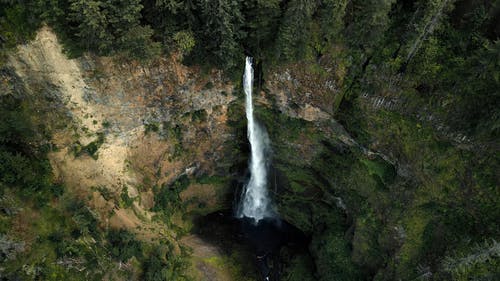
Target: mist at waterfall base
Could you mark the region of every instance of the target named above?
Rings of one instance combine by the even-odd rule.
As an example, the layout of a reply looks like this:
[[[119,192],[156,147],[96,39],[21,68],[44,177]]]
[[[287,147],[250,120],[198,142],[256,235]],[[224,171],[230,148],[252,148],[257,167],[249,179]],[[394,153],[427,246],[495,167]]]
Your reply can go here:
[[[243,86],[246,97],[245,104],[247,123],[247,137],[250,143],[251,153],[249,163],[249,178],[242,190],[236,210],[236,216],[239,220],[240,224],[240,230],[248,244],[252,247],[254,252],[258,269],[263,280],[279,280],[280,266],[279,252],[281,247],[294,241],[298,240],[303,241],[300,231],[286,222],[281,220],[278,214],[273,207],[268,188],[268,176],[271,165],[270,161],[271,157],[270,141],[267,132],[264,127],[257,122],[254,117],[252,96],[253,80],[253,75],[252,58],[246,57],[245,71],[243,77]]]

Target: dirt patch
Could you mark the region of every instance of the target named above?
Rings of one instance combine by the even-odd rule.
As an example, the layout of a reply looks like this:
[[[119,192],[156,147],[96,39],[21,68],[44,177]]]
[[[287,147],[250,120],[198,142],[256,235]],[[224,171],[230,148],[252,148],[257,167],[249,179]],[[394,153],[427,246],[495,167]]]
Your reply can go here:
[[[122,228],[124,227],[128,229],[134,229],[141,225],[142,223],[130,209],[124,210],[126,209],[117,209],[114,211],[114,215],[110,218],[109,223],[110,227],[115,228]]]
[[[187,212],[191,211],[195,209],[199,209],[201,204],[203,205],[203,209],[212,209],[218,205],[217,193],[216,186],[208,184],[191,184],[185,190],[180,193],[180,197],[182,201],[188,203]]]

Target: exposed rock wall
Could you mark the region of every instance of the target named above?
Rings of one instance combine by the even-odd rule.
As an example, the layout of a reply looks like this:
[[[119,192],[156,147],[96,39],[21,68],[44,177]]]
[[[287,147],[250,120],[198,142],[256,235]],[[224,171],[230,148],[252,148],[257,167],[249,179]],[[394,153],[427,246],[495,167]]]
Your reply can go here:
[[[225,152],[223,145],[233,137],[226,123],[228,106],[235,98],[232,84],[223,80],[220,71],[203,74],[195,68],[188,68],[179,63],[175,55],[167,59],[161,59],[148,66],[117,62],[110,58],[99,58],[88,56],[78,59],[68,59],[50,27],[43,27],[37,34],[35,40],[18,48],[17,53],[11,56],[9,63],[31,95],[43,95],[51,99],[59,112],[67,117],[69,121],[64,128],[55,130],[52,141],[57,150],[49,155],[56,176],[72,190],[84,197],[91,196],[90,204],[100,213],[102,223],[107,226],[135,229],[146,237],[163,235],[166,228],[151,220],[153,214],[150,210],[154,205],[150,188],[171,182],[182,174],[193,173],[212,175],[222,163]],[[116,200],[123,191],[134,199],[133,209],[120,207]],[[101,194],[103,190],[112,194],[112,201]],[[155,230],[142,231],[146,226]],[[176,134],[171,132],[176,128],[180,128]]]

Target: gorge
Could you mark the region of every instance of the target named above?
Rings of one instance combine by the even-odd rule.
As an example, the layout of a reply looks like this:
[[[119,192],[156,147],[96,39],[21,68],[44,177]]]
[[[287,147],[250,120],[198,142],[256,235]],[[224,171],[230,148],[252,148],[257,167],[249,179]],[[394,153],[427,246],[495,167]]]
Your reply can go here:
[[[0,280],[223,280],[251,281],[408,280],[498,280],[500,264],[499,114],[500,94],[500,6],[494,1],[464,0],[407,1],[307,0],[80,1],[14,0],[0,3]]]

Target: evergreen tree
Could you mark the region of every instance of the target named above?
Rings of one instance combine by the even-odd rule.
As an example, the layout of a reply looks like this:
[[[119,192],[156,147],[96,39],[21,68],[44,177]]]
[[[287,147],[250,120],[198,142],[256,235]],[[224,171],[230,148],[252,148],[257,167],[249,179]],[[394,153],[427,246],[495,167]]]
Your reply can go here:
[[[241,12],[241,4],[239,0],[199,0],[199,5],[201,13],[201,25],[196,36],[201,39],[199,41],[205,43],[198,46],[203,47],[202,53],[208,58],[208,61],[219,67],[226,69],[232,69],[242,61],[243,52],[238,40],[242,37],[240,29],[243,22],[243,18]]]
[[[386,31],[390,23],[389,13],[396,0],[354,0],[352,3],[346,35],[352,47],[364,49],[367,54],[371,54],[376,47],[384,37]]]
[[[318,18],[320,29],[320,38],[321,42],[319,42],[321,50],[322,49],[328,48],[332,43],[342,41],[342,32],[344,28],[344,21],[343,19],[345,15],[348,2],[347,0],[322,0],[320,6],[318,9]]]
[[[275,43],[275,36],[278,31],[281,12],[280,6],[281,0],[253,0],[251,1],[244,1],[244,8],[245,24],[243,28],[246,33],[246,37],[244,41],[245,50],[251,54],[255,59],[259,60],[266,57],[270,59],[271,55],[270,50],[272,50]]]
[[[161,44],[158,42],[153,42],[152,39],[153,31],[150,26],[144,26],[138,25],[129,29],[120,39],[120,47],[125,58],[134,58],[140,61],[145,62],[151,59],[159,56],[161,52]]]
[[[190,24],[187,19],[185,11],[190,11],[190,9],[186,7],[193,2],[191,1],[167,0],[145,0],[144,3],[144,20],[149,24],[150,24],[155,31],[155,38],[163,44],[166,49],[168,49],[172,43],[172,35],[181,30],[189,29]]]
[[[286,10],[282,19],[277,37],[277,56],[278,60],[293,61],[305,57],[307,50],[307,45],[310,33],[311,18],[316,6],[315,2],[306,0],[291,0],[287,5]]]
[[[107,12],[104,4],[102,1],[94,0],[86,1],[88,0],[71,0],[70,9],[70,22],[76,23],[75,35],[79,38],[79,42],[87,49],[97,51],[98,53],[102,53],[108,51],[112,43],[115,39],[114,36],[107,31],[108,22],[107,19]]]
[[[121,37],[125,34],[132,28],[140,24],[141,12],[143,5],[141,4],[141,0],[109,0],[107,1],[102,1],[105,3],[104,7],[107,12],[108,28],[108,32],[116,35],[117,38]]]
[[[140,24],[142,5],[140,0],[131,0],[121,1],[117,0],[103,1],[93,0],[89,1],[77,0],[71,0],[69,22],[76,25],[76,35],[83,46],[88,50],[94,51],[103,55],[118,53],[124,53],[127,57],[134,58],[144,61],[158,55],[160,51],[159,45],[151,40],[153,32],[149,26],[141,26]]]
[[[432,35],[434,31],[440,24],[447,10],[450,10],[451,6],[455,0],[437,0],[433,1],[425,1],[417,3],[417,8],[411,20],[408,25],[410,29],[408,39],[405,45],[403,55],[404,57],[402,63],[401,71],[404,71],[408,64],[419,50],[427,38]]]

